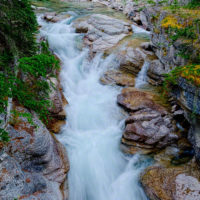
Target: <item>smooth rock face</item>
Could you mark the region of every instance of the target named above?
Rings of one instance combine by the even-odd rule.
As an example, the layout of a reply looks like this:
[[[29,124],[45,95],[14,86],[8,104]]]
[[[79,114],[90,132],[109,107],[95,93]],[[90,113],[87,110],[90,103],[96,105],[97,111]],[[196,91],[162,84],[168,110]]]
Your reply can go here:
[[[37,199],[60,200],[64,198],[60,188],[66,180],[66,175],[69,169],[69,166],[65,148],[53,137],[39,119],[35,113],[33,113],[32,123],[29,123],[28,119],[20,116],[12,120],[8,128],[10,140],[9,144],[5,151],[0,157],[0,174],[1,178],[0,185],[1,189],[0,194],[1,199],[12,199],[16,198],[27,199]],[[14,108],[21,113],[29,113],[29,111],[21,107]]]
[[[172,117],[165,108],[158,104],[153,101],[153,96],[149,93],[144,92],[129,88],[125,88],[122,92],[122,94],[118,95],[117,101],[119,105],[120,105],[130,112],[130,117],[126,118],[125,125],[126,125],[124,135],[123,133],[122,143],[128,147],[130,147],[129,150],[125,150],[129,153],[135,153],[135,149],[143,149],[145,153],[149,153],[155,151],[156,149],[160,149],[165,147],[170,144],[174,143],[180,137],[176,133],[176,128],[175,123]]]
[[[132,29],[130,25],[130,24],[127,23],[120,20],[109,17],[105,15],[97,14],[92,14],[87,20],[83,21],[80,22],[79,20],[75,21],[74,26],[76,30],[76,32],[81,33],[87,33],[85,36],[84,41],[86,45],[90,47],[93,52],[96,52],[106,50],[113,47],[114,46],[121,40],[126,36],[130,34]]]
[[[115,84],[121,86],[130,86],[130,87],[135,85],[135,79],[133,75],[129,74],[119,70],[112,70],[105,72],[105,73],[101,79],[100,80],[103,84],[107,84],[111,85]]]
[[[199,172],[197,167],[192,166],[193,164],[189,165],[183,166],[176,166],[178,167],[172,166],[167,168],[162,166],[156,166],[148,167],[144,172],[141,177],[141,181],[145,191],[148,197],[153,200],[199,200],[200,185],[199,178]]]
[[[142,66],[144,63],[144,57],[141,52],[137,49],[135,49],[131,47],[127,47],[126,49],[122,51],[117,55],[117,59],[119,63],[120,69],[121,69],[135,75],[137,75],[140,70],[141,70]]]

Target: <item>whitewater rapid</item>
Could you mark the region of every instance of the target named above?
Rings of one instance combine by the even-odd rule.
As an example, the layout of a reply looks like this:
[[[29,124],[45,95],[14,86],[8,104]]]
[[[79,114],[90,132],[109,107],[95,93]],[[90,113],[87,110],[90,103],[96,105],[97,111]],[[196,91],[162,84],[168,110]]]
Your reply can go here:
[[[101,84],[99,80],[104,71],[106,71],[108,64],[112,62],[113,56],[111,55],[104,59],[100,52],[90,61],[88,57],[89,51],[85,48],[81,50],[78,47],[83,35],[75,33],[72,25],[73,21],[73,17],[57,23],[49,23],[45,22],[38,16],[38,21],[42,27],[40,35],[48,39],[50,47],[60,59],[62,63],[61,78],[61,82],[65,96],[69,104],[66,108],[67,118],[66,126],[63,127],[62,132],[58,138],[66,147],[70,163],[70,170],[68,174],[69,194],[69,200],[147,200],[147,199],[138,181],[140,172],[145,168],[146,162],[142,161],[142,157],[138,155],[131,157],[125,157],[120,150],[120,142],[124,121],[124,117],[116,103],[117,96],[120,91],[117,87],[106,86]]]

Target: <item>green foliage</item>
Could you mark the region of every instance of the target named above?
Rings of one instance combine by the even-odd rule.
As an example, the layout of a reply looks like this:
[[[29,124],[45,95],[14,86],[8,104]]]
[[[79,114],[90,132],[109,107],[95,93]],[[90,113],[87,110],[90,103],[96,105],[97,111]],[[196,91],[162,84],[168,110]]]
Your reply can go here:
[[[8,132],[1,128],[0,129],[0,142],[8,142],[9,140]],[[0,119],[0,126],[2,122]]]
[[[50,90],[50,86],[51,82],[46,79],[55,76],[55,70],[59,69],[59,63],[53,55],[40,54],[30,57],[24,57],[19,60],[19,64],[18,66],[21,76],[17,77],[11,73],[4,73],[0,74],[0,82],[1,86],[0,91],[0,113],[4,112],[6,107],[7,107],[7,103],[8,97],[12,97],[18,101],[19,103],[32,110],[38,113],[43,120],[46,119],[46,115],[48,114],[48,108],[50,105],[48,98]]]
[[[179,39],[180,38],[191,39],[193,40],[198,38],[198,36],[196,32],[195,31],[195,27],[191,25],[189,26],[187,26],[183,28],[174,28],[170,27],[167,32],[172,34],[170,34],[170,40],[171,38],[173,42]]]
[[[184,7],[186,8],[193,9],[199,7],[200,7],[200,0],[192,0],[189,4]]]
[[[180,77],[182,77],[186,78],[187,81],[198,86],[200,86],[200,65],[196,64],[192,64],[184,66],[179,66],[175,68],[167,74],[165,74],[165,79],[163,85],[163,91],[164,95],[166,95],[170,92],[171,88],[170,85],[177,85],[177,82]]]
[[[48,75],[53,76],[55,75],[54,71],[58,69],[59,68],[59,64],[57,60],[56,60],[54,56],[52,56],[44,54],[41,54],[30,57],[24,57],[18,61],[21,63],[19,63],[18,68],[23,71],[24,74],[34,78],[34,79],[38,79],[40,77],[47,77]]]
[[[50,87],[53,85],[48,78],[55,76],[55,72],[59,69],[59,61],[48,51],[48,43],[42,42],[39,48],[41,54],[35,54],[38,50],[38,46],[36,43],[35,36],[37,32],[38,25],[37,24],[36,17],[33,11],[29,0],[1,0],[0,3],[0,66],[0,114],[6,114],[6,109],[8,105],[8,99],[11,98],[27,108],[34,111],[39,114],[40,118],[43,120],[47,120],[48,110],[50,103],[49,99]],[[30,124],[33,124],[30,113],[19,113],[15,111],[11,111],[12,117],[21,116],[26,118]],[[0,141],[5,141],[6,143],[9,139],[8,134],[2,127],[0,130]]]
[[[0,33],[0,44],[2,44],[6,47],[8,52],[9,52],[13,55],[23,56],[26,55],[31,55],[35,53],[36,49],[36,44],[35,40],[34,35],[37,31],[37,23],[35,15],[28,0],[1,0],[0,3],[0,28],[1,26]]]
[[[46,116],[48,113],[48,108],[50,105],[48,98],[50,90],[50,86],[51,82],[47,80],[47,78],[56,76],[55,75],[55,70],[59,69],[59,63],[53,55],[40,54],[32,57],[25,57],[19,60],[19,68],[23,75],[23,77],[26,77],[25,80],[21,79],[17,79],[16,82],[17,87],[13,89],[13,96],[18,99],[19,103],[20,103],[26,107],[31,109],[38,113],[40,115],[41,119],[46,120]]]

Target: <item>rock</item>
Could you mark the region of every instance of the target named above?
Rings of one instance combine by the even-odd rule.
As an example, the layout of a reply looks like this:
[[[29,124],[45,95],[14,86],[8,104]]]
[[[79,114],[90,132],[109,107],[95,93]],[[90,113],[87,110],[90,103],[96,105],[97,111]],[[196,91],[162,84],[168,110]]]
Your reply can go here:
[[[164,74],[165,74],[169,71],[166,71],[163,64],[158,60],[154,60],[150,62],[149,68],[147,74],[149,78],[148,82],[153,85],[161,85],[163,83],[164,79]]]
[[[186,139],[187,138],[182,138],[178,140],[177,144],[173,144],[172,146],[169,146],[162,150],[158,152],[157,151],[155,156],[154,154],[154,159],[156,162],[166,166],[169,167],[172,165],[179,165],[188,163],[194,156],[194,151],[191,145]]]
[[[22,116],[14,117],[7,129],[10,137],[10,141],[4,152],[0,157],[0,177],[1,175],[0,184],[0,197],[3,199],[12,199],[16,198],[23,199],[39,199],[60,200],[64,198],[63,193],[60,188],[65,182],[67,173],[69,169],[69,165],[65,149],[49,132],[39,119],[35,113],[33,113],[32,123],[28,118]],[[18,106],[14,109],[21,113],[31,113],[24,108]]]
[[[150,108],[150,109],[158,111],[162,114],[166,114],[167,113],[166,109],[158,104],[157,104],[152,100],[156,97],[154,95],[148,92],[143,92],[133,88],[126,88],[122,90],[121,94],[118,95],[117,99],[117,103],[121,106],[126,110],[133,112],[143,110],[141,109],[146,109]]]
[[[140,11],[140,16],[141,20],[145,27],[147,27],[151,32],[151,40],[153,47],[153,49],[160,62],[164,64],[165,73],[170,71],[176,66],[184,66],[186,63],[186,59],[180,56],[180,51],[183,47],[183,42],[173,42],[168,38],[170,37],[162,26],[162,22],[167,16],[171,16],[171,13],[161,7],[157,6],[152,7],[148,6],[141,12]]]
[[[141,48],[143,48],[143,49],[148,51],[152,51],[152,44],[149,42],[144,42],[141,44]]]
[[[178,140],[179,136],[176,132],[175,122],[172,117],[167,111],[164,107],[154,102],[154,96],[149,93],[136,90],[137,89],[125,88],[122,92],[117,99],[118,104],[130,112],[130,116],[126,119],[125,124],[125,131],[122,140],[122,144],[132,148],[126,151],[129,153],[132,153],[139,149],[146,153],[154,152],[155,150],[163,148],[169,145],[174,143]]]
[[[181,200],[199,200],[200,194],[200,183],[198,179],[194,177],[190,176],[188,176],[185,174],[179,174],[176,178],[175,182],[176,186],[176,191],[174,195],[174,199]]]
[[[68,103],[64,96],[62,92],[62,89],[60,83],[57,78],[50,78],[51,84],[52,82],[54,86],[50,88],[51,90],[50,96],[49,99],[52,105],[48,110],[50,113],[50,115],[48,119],[48,124],[46,124],[47,128],[52,132],[55,133],[59,133],[61,129],[61,128],[66,122],[66,113],[64,108]]]
[[[80,21],[80,23],[77,23],[76,21],[76,33],[87,33],[88,31],[88,26],[89,26],[87,22],[85,21]]]
[[[192,165],[191,163],[184,166],[180,166],[174,167],[176,166],[167,167],[167,168],[163,166],[156,166],[148,167],[142,175],[141,177],[141,181],[145,191],[148,197],[153,200],[172,200],[170,199],[177,200],[198,200],[199,198],[200,187],[199,176],[199,171],[197,167],[193,163]]]
[[[188,138],[191,143],[193,146],[197,163],[200,165],[200,136],[199,132],[200,128],[199,124],[200,106],[200,92],[199,87],[196,86],[191,83],[188,82],[185,78],[179,77],[179,78],[176,85],[172,88],[172,94],[173,96],[184,111],[184,116],[188,121],[190,124],[190,129],[188,133]],[[195,118],[193,117],[195,112]]]
[[[135,75],[139,74],[138,73],[141,69],[144,63],[144,57],[141,52],[137,49],[131,47],[127,47],[126,49],[118,53],[120,54],[117,55],[117,59],[119,63],[121,69]]]
[[[79,18],[73,25],[78,33],[87,33],[84,38],[84,41],[85,45],[89,46],[93,52],[103,51],[113,47],[114,46],[121,40],[125,37],[130,34],[132,29],[130,25],[130,24],[127,23],[121,20],[116,19],[105,15],[98,14],[94,14],[87,18],[81,20],[81,22]]]
[[[51,22],[55,23],[62,20],[70,17],[70,15],[62,13],[62,14],[57,15],[57,13],[55,12],[48,12],[44,14],[43,19],[47,21],[47,22]]]
[[[135,79],[133,75],[126,73],[122,71],[116,70],[110,70],[106,72],[105,73],[101,79],[99,80],[104,84],[112,84],[110,85],[115,84],[121,86],[134,86],[135,84]]]
[[[200,136],[199,132],[200,128],[199,124],[199,120],[198,119],[195,125],[193,124],[190,128],[188,135],[188,138],[192,145],[193,146],[195,155],[196,161],[200,167]]]

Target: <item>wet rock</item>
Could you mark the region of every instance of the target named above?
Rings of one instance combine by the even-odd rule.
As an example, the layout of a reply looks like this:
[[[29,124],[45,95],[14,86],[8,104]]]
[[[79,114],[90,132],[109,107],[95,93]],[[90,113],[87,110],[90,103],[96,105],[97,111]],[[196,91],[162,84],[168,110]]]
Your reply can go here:
[[[149,42],[144,42],[141,44],[141,48],[143,48],[143,49],[148,51],[152,51],[152,44]]]
[[[57,79],[58,78],[51,78],[50,80],[52,84],[53,82],[53,87],[51,87],[51,92],[49,98],[50,102],[51,100],[52,106],[47,110],[50,110],[48,111],[54,114],[57,114],[63,110],[62,95],[60,91],[60,85]]]
[[[68,103],[63,94],[61,86],[57,78],[51,78],[50,80],[53,85],[53,87],[51,87],[51,92],[49,98],[49,99],[51,103],[51,107],[49,107],[50,116],[49,117],[47,127],[51,132],[55,133],[59,133],[61,129],[61,128],[66,122],[66,113],[64,108]]]
[[[58,16],[56,12],[48,12],[44,14],[43,19],[48,22],[51,22],[55,23],[62,20],[70,17],[70,15],[66,14],[62,13],[64,14],[59,14]]]
[[[144,57],[146,57],[142,55],[142,52],[137,49],[131,47],[127,47],[126,49],[118,53],[120,54],[117,55],[117,59],[119,63],[121,69],[135,75],[137,75],[140,70],[141,70],[142,66],[144,63]]]
[[[49,132],[39,119],[35,113],[32,113],[33,117],[31,121],[27,118],[22,116],[14,117],[7,129],[10,137],[10,141],[4,152],[0,157],[0,172],[1,176],[0,181],[0,197],[3,199],[11,199],[15,198],[28,199],[40,199],[59,200],[63,199],[63,195],[61,189],[60,189],[66,180],[66,176],[69,169],[69,165],[65,149]],[[18,106],[14,109],[21,113],[29,113],[29,111],[21,107]]]
[[[132,29],[131,28],[130,24],[127,23],[121,20],[116,19],[105,15],[97,14],[93,14],[88,18],[80,20],[75,21],[74,26],[76,30],[76,32],[81,33],[87,33],[84,38],[84,41],[85,45],[89,46],[93,52],[103,51],[113,47],[114,46],[121,40],[125,37],[130,34]]]
[[[176,129],[175,122],[170,114],[164,107],[154,102],[154,97],[151,93],[144,92],[129,88],[125,88],[122,92],[117,99],[118,104],[125,108],[126,110],[130,112],[130,116],[126,119],[125,124],[125,131],[122,139],[122,143],[128,147],[132,147],[126,152],[130,153],[134,153],[136,148],[138,151],[139,149],[146,153],[149,153],[165,147],[177,141],[179,137],[177,133],[176,134]]]
[[[135,84],[135,79],[133,75],[126,73],[122,71],[116,70],[112,70],[105,72],[105,73],[101,79],[99,80],[104,84],[108,84],[112,85],[115,84],[121,86],[134,86]]]
[[[198,200],[199,198],[200,186],[199,177],[199,173],[198,169],[194,163],[193,164],[189,164],[184,166],[176,166],[178,167],[173,166],[169,167],[159,166],[154,166],[147,168],[141,177],[141,181],[146,193],[150,199],[154,200],[172,200],[170,199],[179,200]]]

